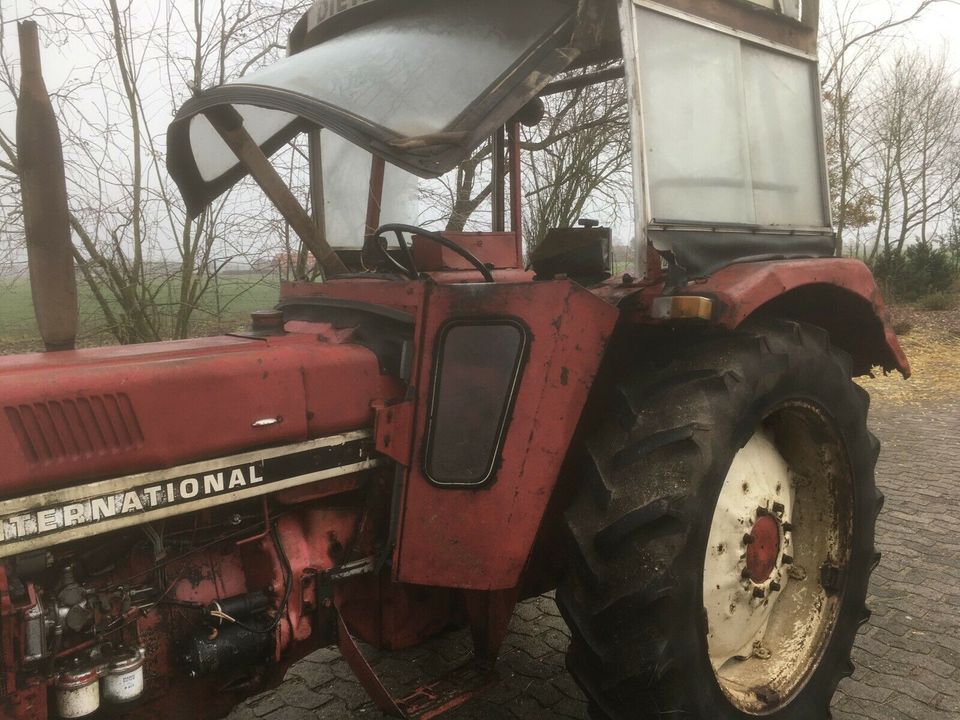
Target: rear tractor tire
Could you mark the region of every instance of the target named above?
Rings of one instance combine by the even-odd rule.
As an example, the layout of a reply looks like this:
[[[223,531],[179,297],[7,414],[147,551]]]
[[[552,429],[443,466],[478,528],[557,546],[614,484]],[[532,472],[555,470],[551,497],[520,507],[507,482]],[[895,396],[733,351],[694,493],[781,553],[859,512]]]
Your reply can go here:
[[[690,720],[741,720],[760,716],[774,720],[825,720],[839,681],[852,673],[851,651],[858,628],[870,618],[865,603],[870,575],[879,559],[874,547],[875,522],[883,501],[873,477],[880,444],[867,430],[868,395],[851,381],[849,357],[831,347],[826,332],[808,325],[767,320],[734,333],[693,340],[671,354],[665,366],[627,378],[618,387],[619,401],[575,455],[580,494],[565,515],[574,555],[556,598],[573,635],[567,667],[589,697],[592,715],[601,719],[686,718]]]

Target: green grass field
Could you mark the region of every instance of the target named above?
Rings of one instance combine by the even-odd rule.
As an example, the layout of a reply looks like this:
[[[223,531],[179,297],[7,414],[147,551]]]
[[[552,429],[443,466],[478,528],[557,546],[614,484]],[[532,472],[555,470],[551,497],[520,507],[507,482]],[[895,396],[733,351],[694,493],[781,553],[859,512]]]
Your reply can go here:
[[[278,302],[279,286],[276,274],[266,277],[256,273],[225,275],[219,278],[217,286],[212,285],[201,305],[194,312],[192,319],[192,335],[207,335],[236,330],[244,325],[251,311],[271,308]],[[42,350],[34,317],[29,279],[23,278],[0,278],[0,354]],[[99,308],[89,288],[82,281],[78,286],[80,313],[79,345],[94,346],[112,342]],[[161,309],[173,313],[177,289],[172,287],[158,298],[158,303],[170,305]]]

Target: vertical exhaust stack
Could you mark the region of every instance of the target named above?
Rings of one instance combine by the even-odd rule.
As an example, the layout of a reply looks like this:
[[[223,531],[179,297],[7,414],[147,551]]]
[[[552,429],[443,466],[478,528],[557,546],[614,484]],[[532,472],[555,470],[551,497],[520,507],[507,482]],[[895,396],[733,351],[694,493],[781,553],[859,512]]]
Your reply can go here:
[[[78,304],[61,138],[57,122],[42,75],[37,24],[30,20],[18,24],[21,61],[21,85],[16,131],[20,167],[23,211],[33,302],[40,333],[48,351],[74,349],[78,323]]]

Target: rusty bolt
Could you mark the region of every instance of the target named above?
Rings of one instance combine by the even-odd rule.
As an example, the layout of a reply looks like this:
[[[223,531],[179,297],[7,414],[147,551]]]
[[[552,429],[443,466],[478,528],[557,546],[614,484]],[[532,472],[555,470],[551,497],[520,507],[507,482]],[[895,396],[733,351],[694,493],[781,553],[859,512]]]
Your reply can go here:
[[[794,559],[791,555],[785,554],[782,557],[782,564],[785,565],[791,565],[794,563]]]
[[[780,583],[776,581],[772,581],[769,586],[772,593],[773,592],[780,592],[782,588],[781,584]]]
[[[744,545],[750,545],[754,543],[754,539],[752,535],[750,534],[745,534],[742,541]]]
[[[785,507],[782,503],[774,502],[773,505],[773,510],[774,514],[782,517],[785,511]]]
[[[753,591],[753,597],[757,599],[763,599],[765,596],[765,589],[762,587],[756,587]]]
[[[843,570],[837,566],[828,564],[824,564],[821,568],[821,584],[823,588],[829,595],[837,592],[841,589],[843,578]]]

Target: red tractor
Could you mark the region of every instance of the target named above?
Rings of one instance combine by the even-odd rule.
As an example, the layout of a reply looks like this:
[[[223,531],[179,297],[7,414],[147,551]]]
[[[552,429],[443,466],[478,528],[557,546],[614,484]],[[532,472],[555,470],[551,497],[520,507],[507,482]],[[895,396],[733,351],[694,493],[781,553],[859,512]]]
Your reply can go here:
[[[169,168],[194,214],[248,174],[254,178],[316,257],[324,282],[285,284],[276,310],[255,315],[249,333],[133,347],[72,350],[67,226],[53,120],[39,80],[37,46],[26,47],[21,129],[26,219],[38,316],[50,353],[0,359],[0,446],[6,467],[0,482],[0,716],[12,720],[92,717],[219,719],[243,698],[279,683],[292,662],[335,643],[379,708],[397,717],[435,718],[490,685],[512,610],[523,599],[552,589],[573,636],[567,662],[597,718],[823,720],[849,661],[875,564],[874,525],[883,500],[873,479],[880,444],[867,430],[868,395],[850,380],[876,368],[910,374],[867,267],[835,256],[817,80],[817,1],[775,0],[320,0],[291,33],[289,58],[239,81],[198,93],[181,109],[169,131]],[[623,275],[610,266],[610,230],[589,226],[551,230],[524,267],[518,121],[537,119],[539,97],[623,76],[633,133],[638,271]],[[492,136],[494,152],[493,232],[441,234],[392,222],[392,187],[411,174],[436,178]],[[365,661],[356,640],[387,650],[407,649],[455,625],[473,631],[475,662],[402,699],[391,696]],[[306,211],[267,159],[300,133],[310,133],[314,207],[326,207],[347,187],[366,209],[365,229],[345,233]],[[361,184],[347,182],[347,167],[363,167]]]

